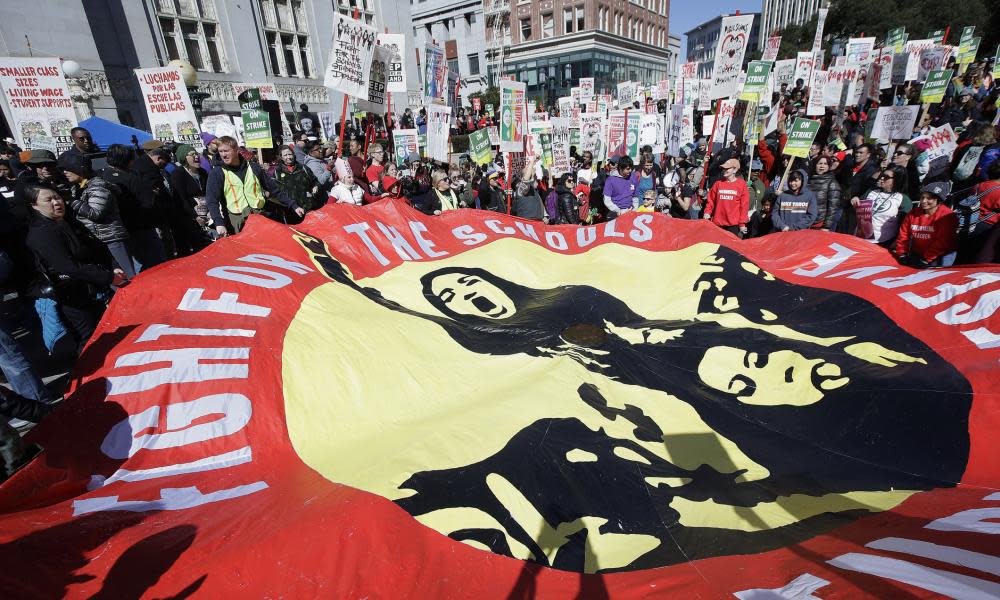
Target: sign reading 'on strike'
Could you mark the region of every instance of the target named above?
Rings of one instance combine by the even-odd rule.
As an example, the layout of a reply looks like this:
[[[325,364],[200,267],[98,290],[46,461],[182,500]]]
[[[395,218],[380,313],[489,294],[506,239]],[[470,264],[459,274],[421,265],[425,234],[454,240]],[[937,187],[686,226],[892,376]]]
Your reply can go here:
[[[815,138],[820,128],[820,121],[798,117],[800,118],[796,118],[788,135],[788,139],[784,150],[784,154],[795,157],[805,158],[808,157],[809,149]]]
[[[921,93],[921,102],[926,103],[938,103],[942,101],[948,85],[951,79],[952,72],[949,68],[944,70],[934,70],[928,73],[927,79]]]

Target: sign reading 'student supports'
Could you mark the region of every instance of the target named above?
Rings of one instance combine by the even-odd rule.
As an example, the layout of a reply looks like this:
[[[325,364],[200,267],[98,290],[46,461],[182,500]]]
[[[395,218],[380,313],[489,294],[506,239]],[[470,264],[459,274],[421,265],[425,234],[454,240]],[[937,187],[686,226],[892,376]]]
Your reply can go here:
[[[0,82],[5,102],[1,103],[4,109],[7,122],[16,141],[23,148],[39,148],[54,145],[58,153],[69,149],[73,144],[70,132],[77,124],[77,118],[59,58],[0,58]]]

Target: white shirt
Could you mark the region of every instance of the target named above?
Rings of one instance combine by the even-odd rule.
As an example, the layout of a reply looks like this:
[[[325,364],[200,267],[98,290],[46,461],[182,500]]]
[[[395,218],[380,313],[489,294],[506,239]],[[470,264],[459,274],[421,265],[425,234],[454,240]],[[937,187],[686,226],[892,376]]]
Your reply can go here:
[[[358,205],[362,205],[363,195],[363,191],[359,185],[352,185],[350,188],[341,181],[338,181],[329,192],[328,199],[338,203],[342,203]]]

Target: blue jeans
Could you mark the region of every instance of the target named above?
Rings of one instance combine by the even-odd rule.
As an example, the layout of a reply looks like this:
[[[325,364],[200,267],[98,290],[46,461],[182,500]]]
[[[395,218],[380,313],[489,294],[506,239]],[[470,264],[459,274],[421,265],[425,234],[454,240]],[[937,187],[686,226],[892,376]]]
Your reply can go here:
[[[24,353],[12,334],[12,330],[9,323],[5,317],[0,317],[0,368],[15,393],[27,398],[41,402],[46,402],[50,401],[50,395],[44,384],[34,371]]]

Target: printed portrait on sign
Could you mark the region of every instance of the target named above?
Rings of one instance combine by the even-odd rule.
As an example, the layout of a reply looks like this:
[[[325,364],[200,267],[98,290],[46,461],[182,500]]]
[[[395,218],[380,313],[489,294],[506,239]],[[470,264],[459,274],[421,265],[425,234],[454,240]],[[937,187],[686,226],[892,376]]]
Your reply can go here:
[[[377,277],[356,280],[319,239],[299,234],[298,241],[329,280],[306,297],[287,334],[282,365],[289,435],[301,459],[329,479],[389,498],[425,526],[466,545],[558,569],[586,573],[649,569],[706,557],[764,552],[808,539],[872,513],[893,508],[917,491],[954,486],[966,469],[971,386],[953,366],[866,301],[854,296],[780,281],[734,250],[706,243],[667,253],[607,244],[578,255],[553,254],[534,244],[508,239],[438,261],[405,263]],[[635,272],[658,273],[657,282],[636,285]],[[323,377],[315,377],[314,365],[325,364]]]

